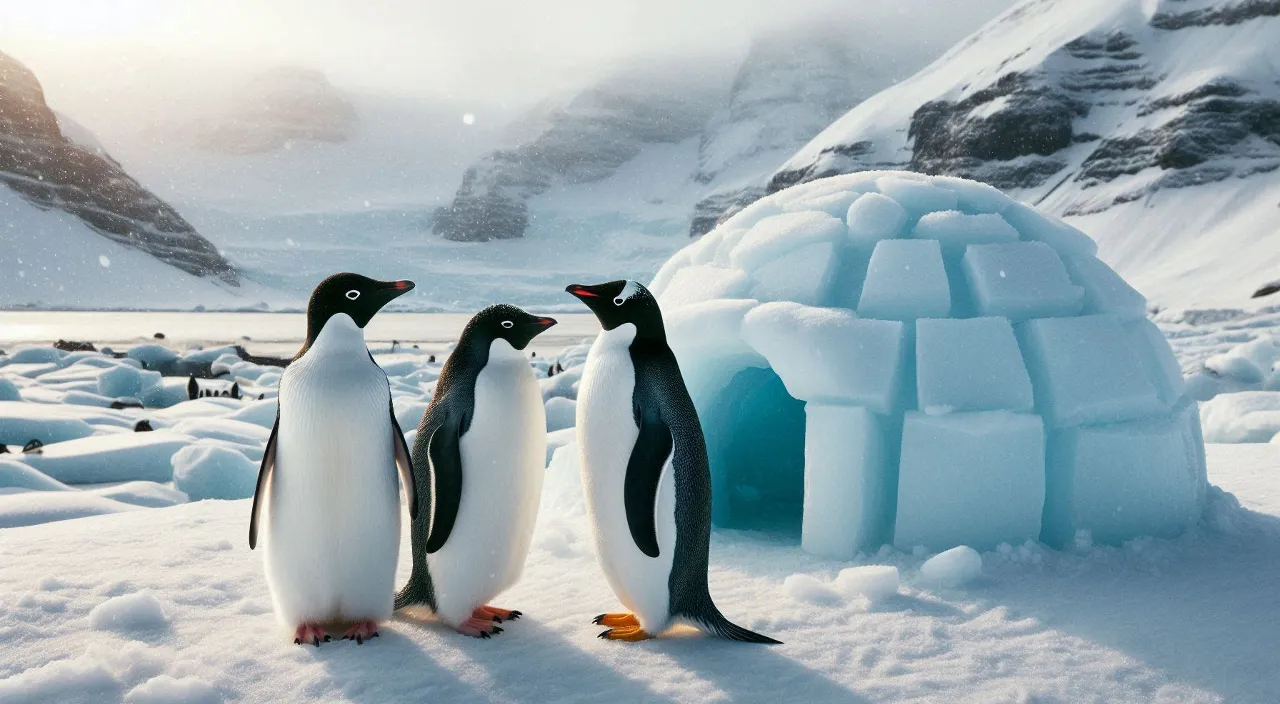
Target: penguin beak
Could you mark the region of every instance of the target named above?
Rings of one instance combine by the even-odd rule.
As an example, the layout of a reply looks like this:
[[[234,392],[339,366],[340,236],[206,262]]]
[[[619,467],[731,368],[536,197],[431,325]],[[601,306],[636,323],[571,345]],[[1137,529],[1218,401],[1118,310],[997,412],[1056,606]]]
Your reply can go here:
[[[595,290],[597,287],[575,284],[567,287],[565,291],[587,303],[590,299],[597,299],[601,297],[601,294]]]
[[[397,280],[395,281],[379,282],[379,286],[376,290],[376,299],[379,310],[392,300],[407,293],[415,288],[414,282],[407,280]]]
[[[533,319],[532,323],[544,331],[557,324],[558,321],[552,318],[546,317],[540,317]]]

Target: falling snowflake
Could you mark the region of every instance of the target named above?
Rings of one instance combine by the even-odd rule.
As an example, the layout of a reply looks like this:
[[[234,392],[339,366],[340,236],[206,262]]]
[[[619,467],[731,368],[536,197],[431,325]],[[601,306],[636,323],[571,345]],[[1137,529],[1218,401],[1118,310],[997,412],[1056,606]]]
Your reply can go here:
[[[475,120],[474,114],[470,113],[463,113],[462,120],[465,125],[470,125],[474,124]]]
[[[109,268],[111,264],[110,259],[105,255],[100,255],[98,259],[101,266],[105,268]]]

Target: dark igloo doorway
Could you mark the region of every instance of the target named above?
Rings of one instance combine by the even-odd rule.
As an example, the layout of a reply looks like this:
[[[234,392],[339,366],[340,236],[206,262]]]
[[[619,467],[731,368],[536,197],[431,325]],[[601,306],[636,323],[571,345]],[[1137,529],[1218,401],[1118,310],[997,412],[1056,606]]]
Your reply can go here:
[[[799,536],[803,513],[805,425],[804,403],[790,396],[779,376],[768,367],[748,367],[740,371],[703,405],[702,422],[707,440],[713,488],[713,523],[718,527],[778,531]]]

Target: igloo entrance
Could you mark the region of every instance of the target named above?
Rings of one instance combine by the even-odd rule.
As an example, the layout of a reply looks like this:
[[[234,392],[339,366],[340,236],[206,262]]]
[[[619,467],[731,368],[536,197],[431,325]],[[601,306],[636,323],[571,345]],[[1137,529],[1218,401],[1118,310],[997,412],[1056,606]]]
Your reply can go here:
[[[748,367],[736,373],[725,386],[704,401],[701,419],[707,439],[713,486],[713,521],[717,527],[776,530],[799,535],[804,495],[804,467],[805,419],[804,404],[789,395],[781,379],[770,368]]]

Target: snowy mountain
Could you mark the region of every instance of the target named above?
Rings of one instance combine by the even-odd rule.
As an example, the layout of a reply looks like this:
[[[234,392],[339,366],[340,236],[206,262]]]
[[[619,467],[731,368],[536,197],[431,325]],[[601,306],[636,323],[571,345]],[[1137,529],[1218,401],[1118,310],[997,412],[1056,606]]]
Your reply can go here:
[[[629,71],[614,74],[565,101],[544,104],[524,119],[517,130],[521,135],[516,146],[491,152],[467,170],[452,204],[436,214],[434,231],[453,241],[484,241],[522,237],[529,224],[528,201],[555,188],[599,181],[613,175],[619,167],[640,155],[650,145],[674,144],[698,136],[720,96],[716,84],[677,65],[650,68],[639,74]]]
[[[33,73],[16,60],[0,52],[0,183],[0,208],[9,238],[5,255],[19,257],[25,251],[47,259],[65,253],[54,244],[63,234],[74,257],[83,253],[83,246],[72,246],[69,242],[101,243],[102,248],[109,248],[103,237],[123,251],[144,253],[186,273],[173,278],[214,277],[227,286],[240,285],[235,268],[174,209],[130,177],[86,130],[56,115],[45,102],[42,86]]]
[[[921,72],[858,105],[800,150],[771,178],[769,191],[834,174],[881,168],[901,168],[984,180],[1071,222],[1098,240],[1101,256],[1159,305],[1241,301],[1276,277],[1280,262],[1274,224],[1280,210],[1280,1],[1261,0],[1026,0],[991,22]]]
[[[291,147],[297,141],[342,142],[350,139],[358,123],[356,108],[345,95],[331,84],[321,71],[288,66],[272,68],[257,75],[231,94],[231,108],[222,113],[204,116],[188,128],[198,146],[211,151],[235,154],[261,153]]]

